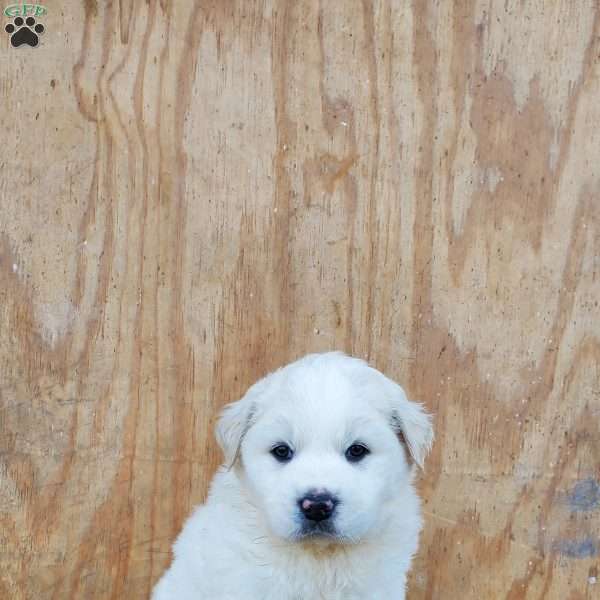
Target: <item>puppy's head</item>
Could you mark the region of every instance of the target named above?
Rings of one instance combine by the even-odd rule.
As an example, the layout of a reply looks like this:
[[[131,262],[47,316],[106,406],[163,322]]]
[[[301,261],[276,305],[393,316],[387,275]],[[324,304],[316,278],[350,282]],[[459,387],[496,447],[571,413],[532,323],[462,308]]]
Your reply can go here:
[[[226,407],[217,426],[217,438],[224,452],[227,464],[238,466],[244,484],[274,534],[288,540],[331,540],[339,542],[356,542],[383,526],[394,500],[402,490],[411,484],[413,465],[421,466],[433,440],[431,420],[420,405],[408,401],[402,388],[362,361],[339,353],[327,353],[308,356],[266,377],[253,386],[241,400]]]

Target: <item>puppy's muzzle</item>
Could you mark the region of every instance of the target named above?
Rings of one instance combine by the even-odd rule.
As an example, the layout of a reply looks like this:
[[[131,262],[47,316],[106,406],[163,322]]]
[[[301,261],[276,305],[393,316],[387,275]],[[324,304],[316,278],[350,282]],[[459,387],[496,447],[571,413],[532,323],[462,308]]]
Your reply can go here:
[[[318,522],[324,521],[330,518],[333,514],[338,501],[334,496],[328,493],[309,493],[298,501],[300,509],[305,518],[311,521]]]

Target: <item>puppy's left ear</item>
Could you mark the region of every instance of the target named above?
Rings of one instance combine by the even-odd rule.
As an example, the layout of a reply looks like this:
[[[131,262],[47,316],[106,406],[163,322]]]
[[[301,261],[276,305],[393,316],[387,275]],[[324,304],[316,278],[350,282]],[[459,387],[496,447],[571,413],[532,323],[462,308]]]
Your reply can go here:
[[[255,405],[248,393],[242,399],[227,405],[222,411],[216,426],[215,432],[217,441],[222,449],[224,455],[227,468],[231,468],[235,463],[239,457],[241,445],[244,437],[247,432],[252,425],[255,413]]]
[[[427,413],[422,405],[408,400],[404,391],[400,386],[386,377],[386,386],[391,407],[391,424],[401,440],[405,442],[412,458],[419,468],[423,469],[425,459],[430,450],[433,443],[434,435],[431,416]]]

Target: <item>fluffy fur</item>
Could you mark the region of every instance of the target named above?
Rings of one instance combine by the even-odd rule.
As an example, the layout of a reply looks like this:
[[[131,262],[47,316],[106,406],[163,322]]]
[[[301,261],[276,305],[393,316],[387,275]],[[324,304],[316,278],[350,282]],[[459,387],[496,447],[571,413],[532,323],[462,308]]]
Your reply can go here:
[[[360,360],[337,353],[309,355],[258,381],[240,401],[227,406],[217,426],[217,437],[226,461],[213,480],[207,502],[192,514],[174,545],[174,562],[153,591],[153,600],[404,600],[406,575],[417,547],[421,523],[419,500],[413,486],[414,465],[422,465],[433,439],[431,421],[420,405],[408,401],[402,388]],[[329,493],[338,500],[331,517],[322,524],[307,521],[300,508],[301,499],[311,492]],[[368,454],[358,462],[348,460],[347,449],[358,442],[368,448]],[[282,463],[273,456],[272,449],[283,442],[292,449],[294,457]]]

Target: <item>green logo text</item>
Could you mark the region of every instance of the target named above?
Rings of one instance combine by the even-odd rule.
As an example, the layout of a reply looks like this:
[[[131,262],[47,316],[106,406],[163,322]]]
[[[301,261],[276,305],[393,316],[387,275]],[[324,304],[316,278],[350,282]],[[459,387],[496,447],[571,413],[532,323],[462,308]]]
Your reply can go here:
[[[15,4],[7,6],[4,10],[4,14],[9,17],[14,17],[19,16],[23,17],[28,16],[33,16],[37,17],[45,15],[47,13],[47,9],[44,6],[35,4]]]

